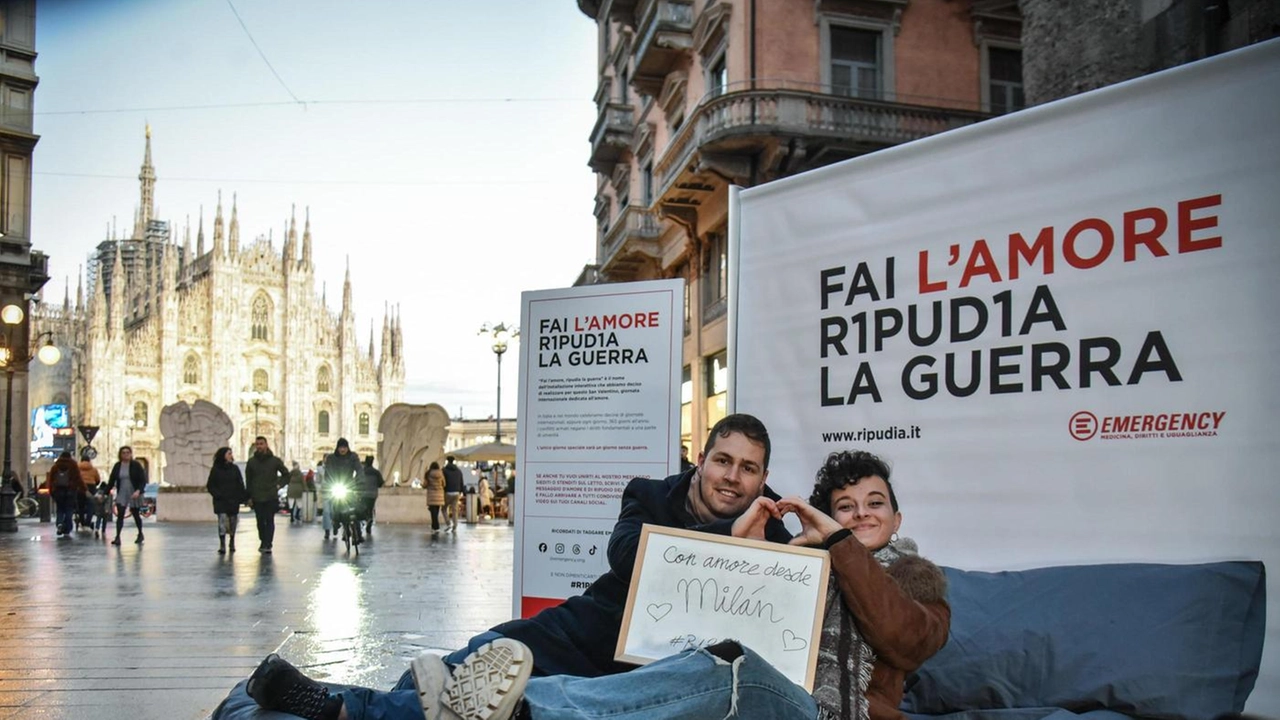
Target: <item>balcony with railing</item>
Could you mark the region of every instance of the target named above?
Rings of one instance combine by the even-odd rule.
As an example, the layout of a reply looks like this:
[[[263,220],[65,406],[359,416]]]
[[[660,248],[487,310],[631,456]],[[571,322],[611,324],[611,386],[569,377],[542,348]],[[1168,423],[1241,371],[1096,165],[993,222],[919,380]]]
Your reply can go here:
[[[613,226],[602,237],[599,254],[599,268],[612,281],[631,279],[635,277],[638,269],[646,263],[651,263],[660,256],[659,240],[661,233],[661,223],[656,212],[646,208],[628,207],[622,213]]]
[[[602,107],[596,123],[591,134],[591,153],[589,164],[593,171],[606,174],[611,173],[614,166],[623,155],[629,151],[632,142],[635,125],[634,116],[634,109],[631,105],[612,102],[607,102]]]
[[[682,129],[661,152],[661,156],[655,165],[655,177],[661,196],[686,167],[696,151],[727,152],[756,152],[764,143],[802,137],[808,145],[835,144],[865,152],[907,142],[975,123],[991,117],[988,113],[920,104],[849,97],[823,92],[820,86],[787,87],[763,89],[744,86],[737,90],[733,84],[716,94],[707,96],[696,107]]]
[[[647,0],[639,10],[640,16],[637,28],[638,41],[634,57],[635,66],[633,84],[654,96],[661,89],[664,77],[678,65],[682,58],[690,54],[693,46],[694,11],[692,2],[688,0]]]

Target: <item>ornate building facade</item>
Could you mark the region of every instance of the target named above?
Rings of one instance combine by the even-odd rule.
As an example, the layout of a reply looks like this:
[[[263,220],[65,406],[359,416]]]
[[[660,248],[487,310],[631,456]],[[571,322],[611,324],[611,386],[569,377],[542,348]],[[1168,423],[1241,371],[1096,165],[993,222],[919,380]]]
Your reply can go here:
[[[596,263],[584,267],[575,285],[666,278],[685,279],[681,436],[695,458],[711,426],[726,413],[728,402],[728,199],[730,185],[750,187],[1023,108],[1021,17],[1017,0],[577,0],[578,8],[598,26],[597,121],[590,135],[589,165],[596,174]]]
[[[32,378],[31,405],[65,402],[75,424],[100,426],[98,464],[108,467],[119,445],[129,444],[156,470],[160,463],[160,409],[177,401],[209,400],[229,414],[236,431],[229,444],[242,460],[256,435],[265,435],[277,456],[312,467],[345,436],[357,454],[376,454],[381,410],[402,399],[404,384],[403,337],[398,313],[387,311],[378,339],[371,324],[367,347],[358,342],[349,267],[344,281],[341,311],[333,313],[316,287],[309,216],[299,238],[296,216],[289,219],[280,251],[267,236],[242,245],[234,196],[227,223],[219,195],[208,248],[201,217],[193,248],[189,226],[179,247],[168,223],[154,218],[155,177],[149,128],[140,180],[140,203],[130,237],[114,237],[114,230],[98,246],[72,303],[68,293],[60,306],[45,302],[34,314],[34,331],[51,331],[68,359]]]

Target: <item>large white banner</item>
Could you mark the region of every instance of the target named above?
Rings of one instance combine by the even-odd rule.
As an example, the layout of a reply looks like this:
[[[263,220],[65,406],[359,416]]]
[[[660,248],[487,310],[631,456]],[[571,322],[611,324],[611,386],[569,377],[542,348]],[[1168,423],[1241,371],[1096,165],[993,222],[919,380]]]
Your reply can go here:
[[[1279,381],[1280,298],[1280,42],[1272,42],[738,193],[732,361],[735,408],[762,417],[775,442],[769,483],[781,492],[806,495],[822,459],[834,449],[867,448],[891,461],[904,517],[902,532],[917,539],[924,554],[946,565],[988,570],[1082,563],[1134,561],[1185,563],[1231,559],[1263,560],[1270,568],[1268,627],[1261,674],[1248,707],[1254,712],[1280,716],[1280,489]]]
[[[516,522],[513,601],[516,617],[527,617],[570,596],[577,595],[608,570],[607,544],[620,510],[620,497],[628,481],[635,477],[662,478],[679,469],[679,389],[683,332],[683,279],[523,292],[522,303]]]

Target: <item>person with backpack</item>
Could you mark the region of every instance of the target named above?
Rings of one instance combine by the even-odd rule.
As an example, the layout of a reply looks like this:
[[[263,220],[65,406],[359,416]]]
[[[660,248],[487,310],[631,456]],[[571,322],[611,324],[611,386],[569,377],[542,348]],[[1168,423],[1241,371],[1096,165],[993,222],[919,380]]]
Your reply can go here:
[[[79,498],[86,493],[86,489],[77,464],[69,452],[64,451],[59,456],[47,474],[47,481],[51,496],[55,504],[57,537],[69,537],[73,528]]]

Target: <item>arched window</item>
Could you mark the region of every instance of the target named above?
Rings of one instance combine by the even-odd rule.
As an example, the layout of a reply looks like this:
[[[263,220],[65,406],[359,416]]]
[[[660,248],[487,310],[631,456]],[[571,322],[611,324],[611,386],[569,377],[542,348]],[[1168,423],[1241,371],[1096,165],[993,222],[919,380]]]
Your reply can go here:
[[[368,436],[370,430],[370,415],[366,411],[359,414],[358,424],[359,434]]]
[[[325,393],[330,392],[332,378],[330,368],[326,365],[322,365],[317,372],[316,388],[317,392],[321,392]]]
[[[252,390],[259,392],[265,392],[269,390],[269,383],[267,370],[262,369],[258,369],[253,372],[252,379]]]
[[[184,362],[183,373],[183,380],[184,384],[193,385],[199,383],[199,362],[197,356],[193,354],[188,354]]]
[[[146,428],[148,425],[148,407],[146,403],[139,401],[134,404],[133,414],[134,425],[138,428]]]
[[[269,333],[271,314],[271,305],[267,296],[261,292],[253,299],[251,319],[251,339],[265,341],[269,340]]]
[[[318,412],[317,425],[317,430],[320,435],[328,435],[330,431],[330,416],[328,410],[322,410]]]

